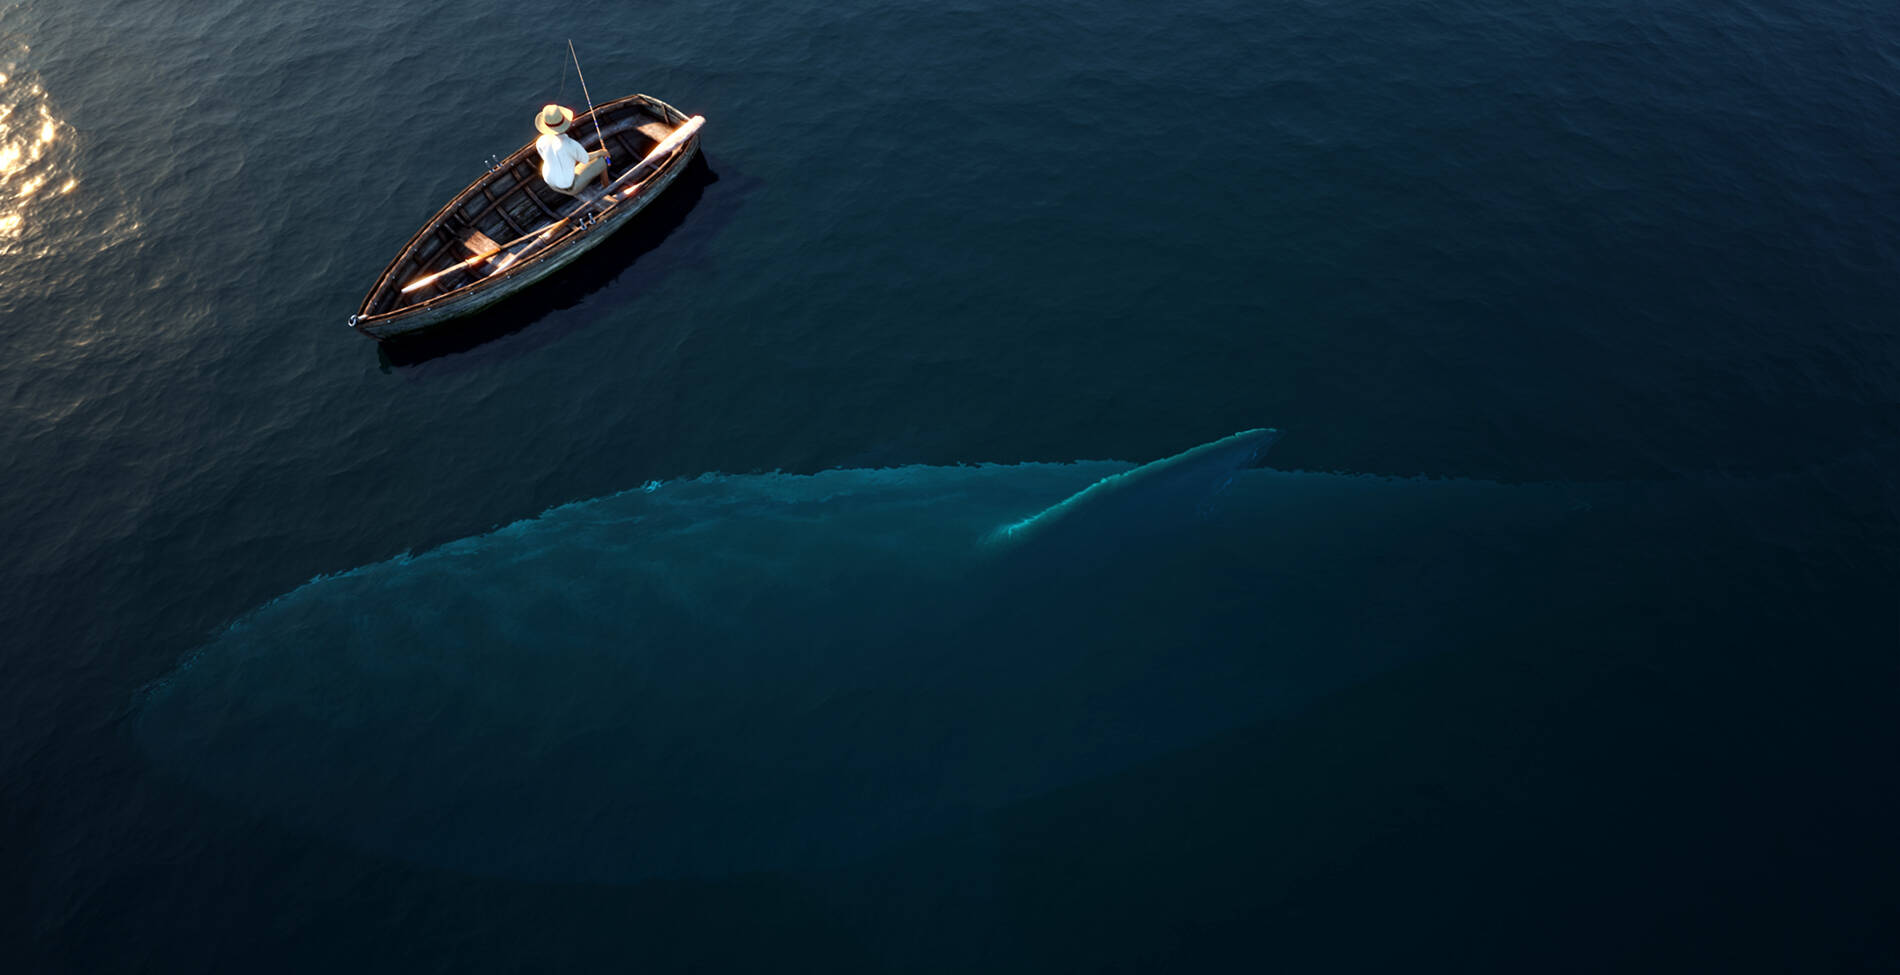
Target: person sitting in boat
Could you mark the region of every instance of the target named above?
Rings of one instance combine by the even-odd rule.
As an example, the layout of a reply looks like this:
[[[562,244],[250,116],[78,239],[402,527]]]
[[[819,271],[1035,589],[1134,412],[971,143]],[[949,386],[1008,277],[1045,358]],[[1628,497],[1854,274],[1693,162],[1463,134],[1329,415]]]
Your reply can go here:
[[[588,152],[576,141],[565,133],[575,117],[571,109],[549,103],[540,112],[535,123],[542,135],[536,141],[536,148],[543,160],[541,173],[544,179],[552,188],[571,195],[578,195],[598,178],[604,180],[607,154],[603,151]]]

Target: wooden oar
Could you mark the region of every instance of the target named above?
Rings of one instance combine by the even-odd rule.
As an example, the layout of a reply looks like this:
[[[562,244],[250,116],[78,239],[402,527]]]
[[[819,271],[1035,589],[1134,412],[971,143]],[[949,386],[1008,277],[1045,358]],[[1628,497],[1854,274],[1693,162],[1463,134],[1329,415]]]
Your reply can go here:
[[[694,116],[683,123],[663,140],[637,164],[612,183],[602,198],[610,202],[618,202],[613,199],[617,186],[647,169],[649,165],[668,155],[693,136],[705,123],[703,116]],[[634,186],[628,186],[626,195],[630,195]]]
[[[489,252],[478,254],[457,264],[417,279],[401,288],[401,293],[408,293],[426,286],[446,275],[492,257],[516,245],[547,233],[572,220],[574,216],[570,216],[549,224],[540,229],[512,240]]]

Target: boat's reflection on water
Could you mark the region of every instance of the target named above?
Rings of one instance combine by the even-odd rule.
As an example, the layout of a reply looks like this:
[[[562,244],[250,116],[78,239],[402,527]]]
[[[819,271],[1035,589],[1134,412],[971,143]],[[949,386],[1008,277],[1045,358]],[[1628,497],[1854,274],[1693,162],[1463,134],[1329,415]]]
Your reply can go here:
[[[642,256],[654,250],[693,220],[684,235],[692,242],[706,242],[718,233],[742,204],[744,193],[717,193],[718,206],[699,207],[707,188],[718,182],[733,182],[715,173],[701,152],[692,159],[673,184],[621,230],[547,280],[482,311],[446,322],[430,331],[378,343],[380,365],[385,372],[465,352],[541,323],[533,332],[533,348],[557,339],[597,316],[556,316],[556,322],[541,322],[554,313],[572,307],[604,290],[633,267]],[[674,262],[638,279],[640,286],[648,286],[680,263]]]

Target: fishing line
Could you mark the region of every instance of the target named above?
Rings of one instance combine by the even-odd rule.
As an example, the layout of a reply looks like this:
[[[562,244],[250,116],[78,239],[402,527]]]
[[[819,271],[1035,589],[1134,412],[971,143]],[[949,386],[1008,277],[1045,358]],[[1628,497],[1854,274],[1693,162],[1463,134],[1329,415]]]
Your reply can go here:
[[[589,115],[593,119],[596,129],[598,142],[604,155],[605,163],[603,170],[603,178],[610,182],[611,176],[611,153],[605,141],[599,123],[598,115],[594,110],[580,63],[570,38],[568,42],[571,56],[589,108]]]

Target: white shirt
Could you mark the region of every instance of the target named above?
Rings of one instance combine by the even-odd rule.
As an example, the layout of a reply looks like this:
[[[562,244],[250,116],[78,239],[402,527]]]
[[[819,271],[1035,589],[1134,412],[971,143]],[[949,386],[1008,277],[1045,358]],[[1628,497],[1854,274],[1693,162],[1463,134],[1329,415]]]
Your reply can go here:
[[[564,133],[542,134],[536,141],[535,146],[543,161],[540,174],[550,185],[562,190],[570,189],[573,185],[577,168],[588,161],[588,154],[581,144]]]

